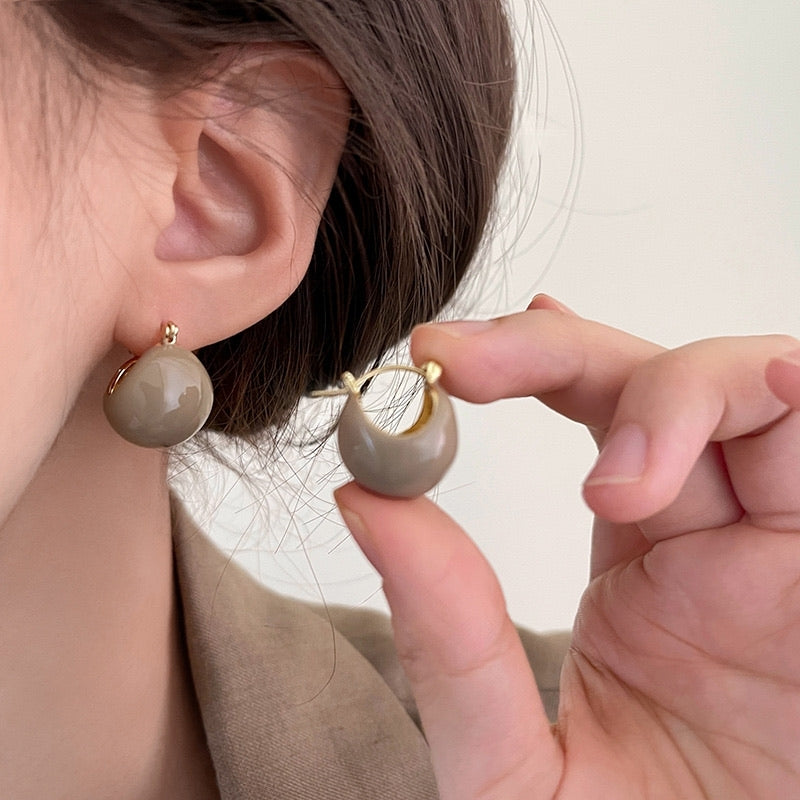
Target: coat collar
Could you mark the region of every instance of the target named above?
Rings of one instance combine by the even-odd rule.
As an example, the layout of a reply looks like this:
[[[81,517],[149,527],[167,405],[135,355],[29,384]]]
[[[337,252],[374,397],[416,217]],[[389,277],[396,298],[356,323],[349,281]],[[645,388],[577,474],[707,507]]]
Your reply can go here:
[[[172,499],[176,567],[188,653],[198,701],[223,800],[435,800],[437,796],[426,741],[403,706],[374,667],[315,609],[267,590],[213,546],[177,500]]]

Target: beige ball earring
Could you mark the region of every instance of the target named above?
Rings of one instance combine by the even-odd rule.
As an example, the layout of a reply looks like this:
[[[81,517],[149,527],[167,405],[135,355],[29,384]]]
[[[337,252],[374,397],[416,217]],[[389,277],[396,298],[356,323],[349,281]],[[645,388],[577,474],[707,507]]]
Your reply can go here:
[[[118,434],[133,444],[145,447],[168,447],[187,440],[197,433],[207,420],[213,406],[213,387],[209,376],[199,359],[191,352],[176,345],[179,328],[170,321],[164,327],[161,343],[123,364],[112,379],[105,393],[103,406],[108,421]]]
[[[343,388],[314,392],[313,396],[349,395],[337,425],[338,446],[342,460],[360,486],[383,495],[409,498],[421,495],[433,488],[442,478],[453,461],[457,448],[457,431],[452,402],[438,383],[442,370],[436,362],[428,362],[421,367],[389,365],[375,369],[358,378],[347,372],[342,377]],[[372,423],[361,406],[361,390],[373,377],[391,371],[408,371],[422,376],[425,381],[423,404],[419,417],[410,428],[398,434],[390,434]]]

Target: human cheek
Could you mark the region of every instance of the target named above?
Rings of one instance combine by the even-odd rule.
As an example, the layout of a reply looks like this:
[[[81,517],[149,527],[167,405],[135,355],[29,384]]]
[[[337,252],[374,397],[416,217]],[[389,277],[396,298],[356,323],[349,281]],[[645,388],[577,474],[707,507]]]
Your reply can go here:
[[[76,267],[70,254],[75,240],[68,193],[46,169],[36,151],[42,140],[33,119],[27,141],[21,139],[15,125],[0,124],[0,372],[3,390],[0,394],[0,525],[26,487],[61,428],[78,388],[80,367],[75,356],[74,316],[70,271]]]
[[[49,293],[53,288],[44,278],[41,264],[37,262],[37,243],[33,235],[33,219],[24,213],[26,202],[11,203],[6,190],[0,197],[0,344],[0,375],[4,376],[0,395],[0,524],[29,480],[58,430],[63,414],[63,391],[60,385],[55,353],[60,349],[60,337],[54,333],[58,320]]]

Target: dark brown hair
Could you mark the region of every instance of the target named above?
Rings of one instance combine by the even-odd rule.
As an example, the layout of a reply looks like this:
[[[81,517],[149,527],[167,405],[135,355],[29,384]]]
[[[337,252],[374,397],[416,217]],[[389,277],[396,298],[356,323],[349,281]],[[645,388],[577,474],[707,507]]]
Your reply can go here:
[[[208,428],[238,435],[254,434],[284,424],[304,392],[333,383],[344,370],[360,371],[409,333],[414,324],[433,318],[452,296],[476,252],[491,211],[513,115],[514,67],[511,39],[502,0],[93,0],[44,0],[38,5],[77,48],[82,60],[123,69],[132,81],[170,87],[200,76],[218,53],[235,44],[274,41],[304,43],[335,68],[351,94],[353,111],[348,142],[321,226],[309,272],[293,296],[271,315],[246,331],[198,352],[212,376],[217,397]]]

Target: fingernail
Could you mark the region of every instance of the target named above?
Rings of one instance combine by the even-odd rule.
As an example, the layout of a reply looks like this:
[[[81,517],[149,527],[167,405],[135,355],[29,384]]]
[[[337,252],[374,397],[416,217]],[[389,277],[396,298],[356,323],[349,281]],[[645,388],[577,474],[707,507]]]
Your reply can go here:
[[[472,337],[486,332],[494,328],[498,324],[498,320],[465,320],[450,322],[435,323],[432,327],[453,338],[459,339]]]
[[[647,450],[647,437],[643,429],[634,422],[623,425],[607,438],[596,462],[585,482],[587,486],[633,483],[641,477],[645,469]]]
[[[334,497],[338,507],[341,516],[345,524],[350,531],[362,551],[366,557],[379,572],[381,571],[378,561],[378,550],[366,525],[361,516],[343,504],[334,491]]]
[[[538,308],[547,308],[552,310],[556,310],[571,316],[578,316],[573,310],[551,296],[544,293],[538,293],[532,300],[528,307],[528,311]]]

